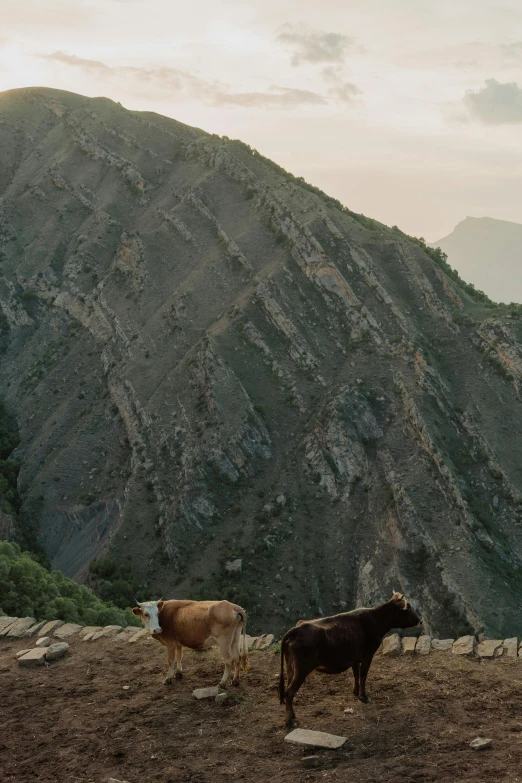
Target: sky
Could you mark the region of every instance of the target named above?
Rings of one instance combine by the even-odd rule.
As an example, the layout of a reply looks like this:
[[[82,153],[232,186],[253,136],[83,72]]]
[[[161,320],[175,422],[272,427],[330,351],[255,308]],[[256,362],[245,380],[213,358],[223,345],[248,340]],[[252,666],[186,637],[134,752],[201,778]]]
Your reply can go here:
[[[498,218],[522,223],[522,2],[515,0],[267,0],[224,2],[216,0],[37,0],[0,0],[0,89],[43,85],[92,96],[105,95],[132,109],[152,110],[205,130],[243,140],[290,171],[321,188],[351,208],[431,242],[446,235],[466,216]]]

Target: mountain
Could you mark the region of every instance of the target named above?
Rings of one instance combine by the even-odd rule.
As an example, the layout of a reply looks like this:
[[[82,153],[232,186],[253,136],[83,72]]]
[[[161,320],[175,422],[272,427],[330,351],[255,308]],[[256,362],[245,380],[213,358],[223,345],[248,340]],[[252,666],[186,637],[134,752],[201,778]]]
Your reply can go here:
[[[93,581],[88,565],[96,558],[96,573],[118,581],[116,563],[135,573],[138,597],[230,597],[246,606],[251,629],[284,629],[298,619],[380,601],[397,588],[408,594],[421,612],[426,630],[449,635],[484,628],[492,636],[519,626],[522,581],[522,350],[520,309],[492,306],[459,281],[439,252],[348,209],[239,142],[213,135],[154,114],[130,111],[109,100],[40,88],[9,91],[0,95],[0,397],[18,422],[22,519],[39,524],[42,542],[53,565],[81,581]]]
[[[485,291],[488,296],[497,301],[522,303],[522,224],[485,217],[481,218],[468,217],[457,225],[451,234],[433,243],[431,247],[439,247],[447,254],[449,263],[466,279],[472,280],[478,289]]]

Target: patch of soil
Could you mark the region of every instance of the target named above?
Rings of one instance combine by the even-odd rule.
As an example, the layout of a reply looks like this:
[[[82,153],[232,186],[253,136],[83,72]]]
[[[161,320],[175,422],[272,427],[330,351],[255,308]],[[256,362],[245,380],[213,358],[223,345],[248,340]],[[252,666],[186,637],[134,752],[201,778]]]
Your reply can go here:
[[[170,686],[161,684],[167,669],[165,650],[152,640],[133,645],[113,639],[90,644],[73,639],[69,656],[39,669],[20,669],[13,655],[28,643],[0,641],[0,780],[19,783],[106,783],[110,776],[133,783],[216,783],[222,781],[342,781],[402,783],[425,781],[471,783],[490,781],[522,781],[522,667],[515,661],[462,660],[445,653],[397,659],[375,658],[368,683],[373,702],[365,706],[353,698],[351,676],[312,675],[298,694],[295,705],[300,727],[347,736],[349,741],[338,751],[319,751],[319,767],[307,770],[300,760],[315,751],[285,744],[284,708],[278,704],[277,683],[279,656],[270,650],[250,653],[251,669],[225,704],[193,700],[192,689],[217,684],[222,670],[217,651],[184,654],[185,679]],[[494,739],[491,748],[477,753],[468,744],[477,735]],[[343,712],[351,706],[353,714]]]

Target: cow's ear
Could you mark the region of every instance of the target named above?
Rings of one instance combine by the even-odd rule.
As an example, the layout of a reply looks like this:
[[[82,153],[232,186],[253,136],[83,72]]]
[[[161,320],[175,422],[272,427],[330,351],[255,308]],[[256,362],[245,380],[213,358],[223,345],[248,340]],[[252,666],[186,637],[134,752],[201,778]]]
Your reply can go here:
[[[132,610],[133,615],[137,616],[141,616],[142,615],[142,611],[141,607],[134,607]]]
[[[158,611],[161,611],[163,607],[165,602],[164,601],[160,601],[157,603],[157,607]]]

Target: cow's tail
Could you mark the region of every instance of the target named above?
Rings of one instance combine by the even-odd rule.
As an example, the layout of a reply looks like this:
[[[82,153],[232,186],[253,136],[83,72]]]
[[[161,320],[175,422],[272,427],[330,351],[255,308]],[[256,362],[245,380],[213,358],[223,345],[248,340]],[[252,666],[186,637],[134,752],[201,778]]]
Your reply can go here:
[[[243,672],[248,672],[249,668],[248,651],[248,644],[246,636],[246,624],[247,620],[246,613],[242,608],[238,608],[238,614],[240,618],[241,631],[240,642],[240,666]]]
[[[291,633],[294,629],[290,629],[284,636],[281,641],[280,650],[280,668],[279,691],[280,702],[282,705],[285,701],[286,694],[285,683],[285,675],[284,671],[286,662]]]

